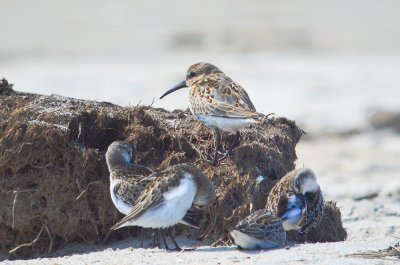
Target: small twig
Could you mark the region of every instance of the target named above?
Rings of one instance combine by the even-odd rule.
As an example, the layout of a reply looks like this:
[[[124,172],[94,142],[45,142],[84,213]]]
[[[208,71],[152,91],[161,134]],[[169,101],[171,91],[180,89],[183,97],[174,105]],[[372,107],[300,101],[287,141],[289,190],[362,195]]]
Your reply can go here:
[[[31,166],[38,169],[42,169],[46,168],[52,164],[50,161],[49,163],[43,166],[41,166],[30,163],[30,167]]]
[[[80,120],[78,127],[78,134],[76,140],[76,141],[80,141],[79,140],[82,134],[82,123]]]
[[[155,97],[153,97],[151,104],[148,106],[152,107],[155,101]]]
[[[48,253],[49,254],[51,253],[53,245],[53,238],[51,234],[47,225],[46,223],[44,226],[46,230],[46,232],[47,232],[50,239],[50,243]]]
[[[218,246],[220,244],[224,244],[222,245],[226,246],[228,245],[226,241],[227,240],[223,240],[228,237],[229,239],[229,234],[224,234],[226,235],[221,236],[218,240],[214,242],[211,246],[212,247]]]
[[[116,132],[122,133],[123,132],[114,128],[104,128],[107,130],[112,130]]]
[[[105,244],[112,232],[114,232],[114,230],[109,230],[107,234],[104,239],[103,238],[102,244]]]
[[[44,229],[45,229],[50,239],[49,251],[47,252],[49,253],[51,252],[53,244],[53,237],[52,237],[50,232],[47,226],[47,224],[44,224],[41,228],[38,234],[34,240],[29,243],[22,244],[9,251],[10,256],[11,255],[15,255],[16,251],[20,249],[21,248],[26,247],[30,247],[34,245],[37,242],[41,235]]]
[[[129,100],[129,105],[128,118],[128,128],[130,124],[130,112],[132,108],[131,103],[130,105],[130,101]]]
[[[35,239],[32,242],[28,243],[22,244],[13,249],[9,251],[10,256],[11,255],[15,254],[15,252],[19,249],[23,247],[27,247],[32,246],[36,243],[44,229],[44,227],[43,225]]]
[[[14,229],[15,225],[15,213],[16,203],[19,191],[19,187],[16,191],[14,191],[15,196],[14,197],[12,211],[12,229]]]
[[[400,244],[398,243],[395,244],[395,245],[383,250],[366,252],[364,253],[359,253],[346,255],[346,256],[361,257],[369,259],[389,259],[393,257],[400,259]]]
[[[235,217],[236,212],[240,210],[243,210],[241,209],[248,207],[245,205],[241,205],[243,206],[240,206],[235,209],[234,210],[231,215],[231,216],[224,218],[225,221],[229,221],[234,217]]]
[[[31,145],[32,147],[33,143],[30,143],[26,142],[21,145],[19,150],[18,153],[20,153],[25,145]]]
[[[13,202],[12,213],[12,229],[14,229],[15,225],[15,214],[16,204],[17,198],[19,193],[34,192],[38,191],[36,190],[38,189],[31,189],[19,190],[19,188],[16,189],[18,190],[14,190],[13,193],[15,194]]]
[[[92,247],[94,247],[94,244],[86,239],[82,234],[78,233],[78,236],[87,244]]]
[[[101,180],[97,180],[99,181],[93,181],[87,184],[86,188],[77,196],[76,201],[78,200],[87,192],[91,185],[102,183],[104,182]]]

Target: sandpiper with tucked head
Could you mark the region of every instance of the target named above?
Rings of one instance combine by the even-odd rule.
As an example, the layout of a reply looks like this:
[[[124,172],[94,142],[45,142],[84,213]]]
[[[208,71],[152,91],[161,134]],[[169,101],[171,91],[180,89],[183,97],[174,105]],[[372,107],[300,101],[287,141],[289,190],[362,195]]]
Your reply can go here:
[[[131,147],[128,143],[121,141],[114,141],[108,148],[106,155],[106,160],[110,175],[110,193],[112,201],[119,212],[125,215],[129,214],[133,208],[133,204],[144,189],[146,185],[150,183],[153,177],[147,177],[153,173],[155,173],[150,169],[141,165],[137,165],[132,162],[133,158],[133,152]]]
[[[310,232],[309,231],[318,225],[322,219],[323,213],[323,196],[315,175],[311,169],[298,169],[290,172],[281,179],[272,189],[268,196],[266,208],[274,213],[283,220],[283,226],[286,231],[293,230],[298,230],[301,234]]]
[[[264,209],[255,212],[246,217],[244,220],[240,221],[236,227],[230,233],[233,238],[235,243],[239,248],[246,249],[266,249],[280,247],[284,246],[286,242],[286,232],[283,227],[282,220],[271,212]]]
[[[205,207],[214,202],[216,198],[214,187],[210,180],[196,167],[188,164],[179,164],[181,165],[172,166],[161,172],[153,175],[157,178],[149,184],[135,202],[133,210],[120,221],[111,228],[115,230],[125,226],[139,226],[145,228],[159,229],[160,234],[164,241],[165,249],[169,249],[165,239],[164,228],[171,238],[175,246],[175,250],[181,250],[171,233],[170,228],[182,221],[188,211],[192,206]]]
[[[227,76],[217,67],[209,63],[198,63],[189,67],[187,73],[186,80],[181,82],[161,96],[160,99],[175,91],[185,87],[190,87],[189,98],[189,106],[192,113],[195,116],[208,127],[214,129],[216,145],[215,148],[215,154],[212,161],[213,165],[217,163],[218,150],[221,139],[220,130],[227,132],[236,132],[236,134],[230,148],[220,160],[225,159],[238,144],[240,137],[239,131],[244,128],[252,124],[257,123],[259,118],[264,117],[264,115],[257,112],[247,93],[242,87]]]
[[[133,163],[134,155],[131,146],[127,143],[123,141],[115,141],[109,146],[105,156],[110,175],[110,194],[113,203],[120,213],[127,215],[132,212],[135,202],[144,190],[147,185],[156,179],[157,176],[153,174],[155,172],[144,166]],[[194,208],[188,210],[181,223],[198,229],[202,212]],[[141,248],[143,245],[143,230],[142,232]]]

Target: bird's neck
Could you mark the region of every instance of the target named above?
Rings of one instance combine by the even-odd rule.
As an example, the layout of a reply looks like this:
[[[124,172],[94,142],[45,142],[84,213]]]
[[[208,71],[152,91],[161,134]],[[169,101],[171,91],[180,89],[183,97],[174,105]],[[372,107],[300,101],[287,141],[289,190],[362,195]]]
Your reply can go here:
[[[113,158],[111,159],[107,159],[107,163],[108,169],[110,173],[118,171],[122,169],[127,169],[131,167],[132,165],[131,163],[126,161],[125,159],[121,158]]]
[[[193,203],[195,205],[202,206],[206,206],[212,203],[215,199],[215,193],[214,188],[212,184],[205,176],[201,175],[200,176],[196,175],[194,177],[195,183],[196,181],[197,190]]]

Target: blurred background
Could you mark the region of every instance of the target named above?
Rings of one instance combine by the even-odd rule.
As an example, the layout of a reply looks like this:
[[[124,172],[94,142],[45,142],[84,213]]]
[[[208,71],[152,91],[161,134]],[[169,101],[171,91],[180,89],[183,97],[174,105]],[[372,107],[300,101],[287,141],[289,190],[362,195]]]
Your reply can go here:
[[[385,196],[400,194],[400,140],[398,136],[400,127],[400,0],[338,0],[332,1],[310,0],[295,1],[283,0],[208,0],[196,1],[174,0],[165,1],[131,0],[37,0],[33,1],[15,0],[0,0],[0,75],[15,84],[15,90],[44,94],[52,94],[110,102],[124,106],[142,104],[171,109],[188,107],[188,90],[181,90],[160,101],[158,96],[185,78],[187,67],[196,62],[203,61],[212,62],[246,89],[258,111],[284,116],[294,120],[308,133],[297,146],[298,166],[313,167],[328,199],[340,199],[345,225],[349,232],[349,238],[369,238],[373,235],[379,237],[400,231],[400,225],[377,229],[383,221],[369,217],[376,204],[398,206],[400,195],[393,201],[388,202]],[[357,198],[375,198],[379,193],[379,200],[367,205],[359,212],[352,207]]]
[[[13,0],[0,0],[0,27],[0,74],[14,83],[17,90],[48,94],[56,94],[80,98],[106,101],[122,105],[150,104],[154,101],[154,106],[170,109],[187,107],[187,90],[182,90],[161,101],[157,98],[167,89],[184,79],[187,68],[192,64],[201,61],[207,61],[216,65],[246,89],[258,110],[267,113],[273,112],[280,116],[287,116],[308,127],[323,129],[335,129],[346,130],[355,126],[365,125],[363,117],[368,109],[377,107],[396,108],[400,101],[400,2],[396,0],[342,0],[330,1],[308,0],[300,1],[278,0],[205,0],[196,2],[180,0],[161,1],[129,0],[91,0],[83,1],[39,0],[35,1]]]

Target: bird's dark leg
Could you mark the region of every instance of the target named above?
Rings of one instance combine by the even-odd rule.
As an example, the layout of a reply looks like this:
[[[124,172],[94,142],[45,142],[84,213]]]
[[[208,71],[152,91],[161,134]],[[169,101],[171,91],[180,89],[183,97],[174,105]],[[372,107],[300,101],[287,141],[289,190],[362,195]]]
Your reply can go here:
[[[143,248],[144,234],[144,228],[141,228],[140,244],[140,248]]]
[[[169,228],[166,230],[168,234],[173,242],[175,246],[175,250],[179,251],[183,251],[182,250],[177,243],[171,232],[171,229]]]
[[[236,132],[229,148],[219,160],[218,162],[220,162],[224,160],[225,159],[230,156],[234,148],[235,148],[240,144],[241,140],[241,136],[239,131],[236,131]]]
[[[218,128],[215,128],[214,133],[215,131],[215,148],[214,157],[212,162],[215,166],[217,164],[217,160],[218,152],[221,140],[221,136],[220,132]]]
[[[154,229],[152,229],[152,248],[155,248],[156,246],[160,246],[160,237],[158,237],[158,241],[156,245],[156,230]]]
[[[214,158],[213,156],[212,160],[205,160],[208,162],[212,164],[213,165],[217,165],[218,161],[217,159],[218,155],[218,152],[221,140],[221,136],[220,132],[218,128],[214,128],[215,142],[215,147]]]
[[[157,246],[159,246],[159,239],[158,237],[158,241],[156,245],[156,231],[155,229],[151,229],[152,237],[152,243],[151,247],[154,248]],[[140,243],[140,248],[143,248],[144,242],[144,234],[145,228],[142,228],[141,232]]]
[[[164,231],[163,229],[158,229],[159,235],[162,237],[164,244],[166,250],[170,250],[170,248],[169,248],[165,238]]]

